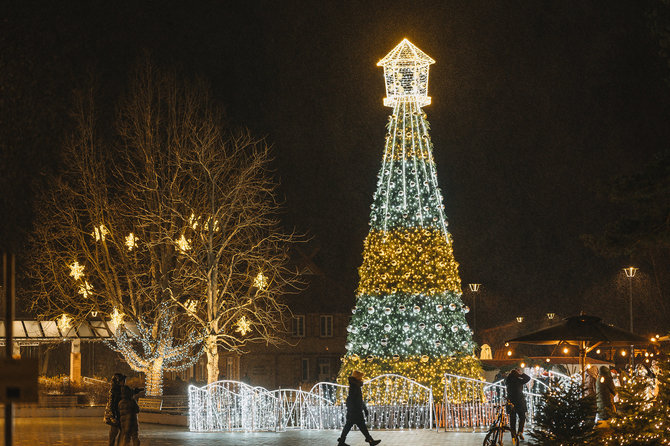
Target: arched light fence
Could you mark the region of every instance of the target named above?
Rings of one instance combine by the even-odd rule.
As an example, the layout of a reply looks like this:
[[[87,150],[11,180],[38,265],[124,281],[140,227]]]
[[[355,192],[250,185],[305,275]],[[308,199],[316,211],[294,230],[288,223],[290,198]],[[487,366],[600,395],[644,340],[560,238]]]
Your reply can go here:
[[[505,405],[507,396],[504,380],[500,380],[492,383],[467,377],[449,374],[444,374],[444,400],[442,405],[437,407],[437,426],[446,429],[488,427],[494,421],[496,414],[496,405]],[[527,419],[528,423],[533,423],[536,410],[546,389],[559,382],[567,382],[575,378],[558,373],[550,372],[546,375],[531,376],[529,384],[524,387],[524,394],[528,408]]]
[[[307,392],[300,389],[281,389],[270,391],[261,387],[253,387],[237,381],[219,381],[203,387],[189,386],[189,426],[191,431],[282,431],[288,429],[341,429],[345,420],[346,408],[345,403],[349,387],[334,383],[320,382]],[[431,429],[434,419],[432,389],[400,375],[386,374],[374,378],[365,382],[362,389],[369,410],[368,427],[375,429]]]

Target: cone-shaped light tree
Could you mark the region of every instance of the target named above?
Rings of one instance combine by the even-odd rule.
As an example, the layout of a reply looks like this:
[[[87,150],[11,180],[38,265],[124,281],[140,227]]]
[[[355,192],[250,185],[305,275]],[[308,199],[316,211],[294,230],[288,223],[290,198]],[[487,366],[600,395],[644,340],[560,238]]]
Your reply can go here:
[[[394,109],[388,121],[384,155],[370,216],[370,231],[364,243],[363,262],[359,270],[360,280],[348,336],[340,379],[344,380],[354,369],[364,370],[369,377],[392,371],[431,386],[439,396],[443,372],[447,372],[476,377],[481,369],[478,361],[471,355],[475,346],[465,316],[469,309],[463,305],[458,266],[453,254],[451,236],[448,231],[441,192],[438,183],[427,119],[422,107],[432,102],[427,95],[429,65],[435,61],[405,39],[377,64],[383,67],[387,94],[383,104]]]

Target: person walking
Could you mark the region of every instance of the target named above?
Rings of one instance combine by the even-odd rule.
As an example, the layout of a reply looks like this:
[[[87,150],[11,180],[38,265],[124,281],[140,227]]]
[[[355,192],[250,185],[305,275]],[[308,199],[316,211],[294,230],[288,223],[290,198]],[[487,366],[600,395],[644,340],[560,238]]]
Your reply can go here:
[[[519,369],[515,367],[508,375],[505,379],[505,383],[507,392],[507,399],[512,405],[507,404],[507,412],[509,416],[510,427],[513,443],[518,444],[519,440],[524,440],[523,432],[525,424],[526,418],[527,407],[525,398],[523,394],[523,386],[530,381],[530,377]],[[519,421],[517,431],[517,416]]]
[[[108,399],[105,409],[103,419],[106,424],[110,425],[109,440],[109,446],[115,446],[120,430],[120,420],[118,406],[121,396],[121,389],[125,384],[126,376],[120,373],[115,373],[112,378]]]
[[[121,398],[118,405],[119,409],[120,432],[119,439],[119,446],[130,446],[132,441],[132,446],[139,446],[140,444],[138,433],[138,419],[139,407],[134,398],[134,393],[132,389],[126,385],[121,388]]]
[[[609,367],[604,365],[600,367],[600,372],[596,384],[596,390],[597,410],[598,420],[608,420],[615,412],[614,397],[617,393],[616,389]]]
[[[366,441],[372,446],[379,444],[382,440],[375,440],[371,437],[367,428],[363,414],[368,415],[368,409],[363,400],[361,387],[363,384],[364,373],[360,371],[353,371],[349,379],[349,392],[346,401],[347,412],[346,415],[346,422],[338,442],[338,446],[348,446],[345,442],[347,436],[353,425],[358,426],[359,430],[365,437]]]

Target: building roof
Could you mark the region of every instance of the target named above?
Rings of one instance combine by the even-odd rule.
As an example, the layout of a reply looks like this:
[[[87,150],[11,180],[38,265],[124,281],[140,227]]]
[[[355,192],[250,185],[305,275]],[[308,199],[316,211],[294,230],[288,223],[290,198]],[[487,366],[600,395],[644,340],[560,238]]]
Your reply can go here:
[[[394,65],[406,65],[410,64],[423,65],[435,64],[435,60],[434,60],[405,38],[383,58],[377,63],[377,66]]]
[[[61,330],[55,321],[21,320],[15,320],[13,323],[13,339],[20,344],[49,342],[60,341],[67,339],[79,339],[92,341],[110,338],[115,331],[103,320],[86,320],[70,328],[66,331]],[[0,344],[4,344],[5,340],[4,337],[6,333],[4,321],[0,321]],[[128,327],[131,331],[135,327]]]

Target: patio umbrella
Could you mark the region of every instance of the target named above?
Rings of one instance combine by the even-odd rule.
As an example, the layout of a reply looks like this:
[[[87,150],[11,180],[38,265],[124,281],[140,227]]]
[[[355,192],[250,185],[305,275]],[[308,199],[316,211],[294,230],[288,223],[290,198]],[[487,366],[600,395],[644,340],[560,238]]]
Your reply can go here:
[[[604,345],[613,347],[645,344],[649,342],[646,338],[604,323],[599,317],[583,315],[566,318],[561,322],[553,326],[506,341],[510,343],[519,343],[543,345],[550,345],[563,344],[576,345],[579,349],[580,364],[583,378],[585,370],[585,360],[587,353],[599,346]]]

